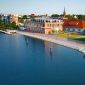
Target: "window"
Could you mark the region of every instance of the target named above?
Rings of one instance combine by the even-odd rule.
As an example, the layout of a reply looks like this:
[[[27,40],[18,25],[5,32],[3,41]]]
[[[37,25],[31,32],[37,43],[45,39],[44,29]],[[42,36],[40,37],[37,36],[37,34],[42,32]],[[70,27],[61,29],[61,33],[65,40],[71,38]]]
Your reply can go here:
[[[51,28],[51,23],[50,26]]]
[[[45,26],[43,23],[43,28]]]
[[[47,27],[49,27],[49,24],[47,24]]]

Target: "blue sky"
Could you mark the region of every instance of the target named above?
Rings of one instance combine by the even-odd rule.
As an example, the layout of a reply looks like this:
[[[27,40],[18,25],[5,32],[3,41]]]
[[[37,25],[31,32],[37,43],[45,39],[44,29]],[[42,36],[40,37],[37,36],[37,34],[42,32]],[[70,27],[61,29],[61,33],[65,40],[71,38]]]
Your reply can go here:
[[[38,14],[51,14],[49,15],[54,14],[58,13],[56,14],[62,14],[65,6],[67,14],[85,14],[85,0],[0,0],[0,13],[5,13],[20,14],[29,14],[33,13]]]

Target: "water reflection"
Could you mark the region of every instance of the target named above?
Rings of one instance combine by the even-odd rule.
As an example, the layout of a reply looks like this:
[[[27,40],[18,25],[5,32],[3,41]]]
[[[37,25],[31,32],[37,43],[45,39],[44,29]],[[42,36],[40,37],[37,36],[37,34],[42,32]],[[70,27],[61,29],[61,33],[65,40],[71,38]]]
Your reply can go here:
[[[84,53],[83,58],[85,58],[85,54]]]
[[[25,41],[27,46],[29,45],[29,40],[28,36],[24,36]]]
[[[53,58],[53,54],[54,44],[46,41],[44,41],[44,44],[43,41],[39,40],[37,38],[37,41],[36,40],[36,39],[34,39],[31,38],[27,36],[24,36],[25,42],[27,47],[28,45],[34,48],[34,51],[32,50],[34,52],[39,52],[39,48],[41,48],[42,48],[43,52],[44,52],[46,57],[49,57],[47,59],[51,60],[51,62]],[[36,48],[36,45],[36,44],[38,40],[38,44],[39,45],[43,45],[38,48],[37,46]],[[39,44],[40,41],[40,43],[43,43],[41,44]]]
[[[50,56],[47,58],[50,59],[52,62],[53,58],[53,54],[54,44],[47,41],[44,41],[45,49],[46,56]]]

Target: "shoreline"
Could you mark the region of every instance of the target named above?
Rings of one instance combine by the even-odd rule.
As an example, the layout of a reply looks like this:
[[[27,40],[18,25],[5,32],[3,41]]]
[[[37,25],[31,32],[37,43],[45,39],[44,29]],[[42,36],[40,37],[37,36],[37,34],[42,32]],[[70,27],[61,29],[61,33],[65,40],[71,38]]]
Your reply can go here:
[[[0,30],[0,32],[10,35],[14,33],[16,33],[16,31],[14,30],[5,30],[7,31]]]
[[[18,34],[24,35],[35,38],[48,41],[53,43],[61,45],[67,47],[77,50],[85,54],[85,44],[78,43],[75,41],[76,42],[72,41],[71,41],[66,38],[57,37],[53,35],[48,35],[44,34],[36,33],[27,32],[17,31]]]

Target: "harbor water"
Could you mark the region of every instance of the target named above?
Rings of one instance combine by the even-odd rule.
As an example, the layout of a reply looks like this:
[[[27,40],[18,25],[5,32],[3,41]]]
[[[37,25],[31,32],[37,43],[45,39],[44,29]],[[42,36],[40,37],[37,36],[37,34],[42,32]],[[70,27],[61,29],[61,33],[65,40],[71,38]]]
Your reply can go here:
[[[41,40],[29,37],[22,35],[17,34],[15,35],[9,35],[1,33],[0,34],[0,85],[85,85],[85,55],[82,53],[76,50],[62,46],[56,44]]]

